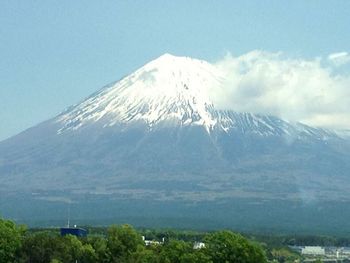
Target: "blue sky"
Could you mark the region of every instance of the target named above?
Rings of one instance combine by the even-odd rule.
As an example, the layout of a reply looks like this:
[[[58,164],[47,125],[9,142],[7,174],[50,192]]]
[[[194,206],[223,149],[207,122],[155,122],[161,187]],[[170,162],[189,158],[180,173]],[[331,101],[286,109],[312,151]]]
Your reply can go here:
[[[316,0],[303,1],[144,1],[37,1],[28,1],[2,0],[0,6],[0,141],[40,122],[56,115],[67,107],[78,102],[82,99],[103,86],[122,77],[164,53],[189,56],[215,62],[224,58],[227,53],[237,57],[253,50],[262,50],[273,53],[280,51],[294,58],[313,59],[340,52],[350,52],[350,1],[328,1]]]

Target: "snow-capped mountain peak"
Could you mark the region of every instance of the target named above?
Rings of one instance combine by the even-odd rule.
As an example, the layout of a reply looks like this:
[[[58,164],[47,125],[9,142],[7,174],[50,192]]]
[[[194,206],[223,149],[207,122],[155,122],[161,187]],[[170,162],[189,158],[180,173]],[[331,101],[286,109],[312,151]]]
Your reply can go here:
[[[177,57],[169,54],[165,54],[157,59],[150,62],[138,70],[121,80],[107,87],[65,112],[59,117],[59,121],[64,124],[60,132],[69,129],[76,129],[92,122],[103,121],[104,126],[111,126],[120,123],[127,123],[137,121],[143,121],[151,127],[158,122],[167,121],[183,125],[195,124],[203,125],[208,131],[217,123],[208,109],[213,108],[213,104],[208,95],[208,90],[221,84],[223,76],[215,67],[207,62],[186,57]]]
[[[320,129],[316,129],[300,124],[291,124],[275,117],[246,113],[239,113],[229,110],[217,110],[210,97],[216,89],[220,89],[225,81],[225,76],[219,69],[207,62],[187,57],[177,57],[169,54],[165,54],[148,63],[123,79],[104,88],[60,115],[56,120],[61,126],[57,133],[62,133],[68,130],[75,130],[96,123],[103,127],[118,125],[126,125],[137,122],[145,124],[151,129],[158,124],[178,126],[186,126],[193,125],[202,126],[209,133],[215,129],[227,132],[234,130],[239,132],[267,136],[272,135],[294,137],[311,137],[323,140],[333,136],[333,133]]]

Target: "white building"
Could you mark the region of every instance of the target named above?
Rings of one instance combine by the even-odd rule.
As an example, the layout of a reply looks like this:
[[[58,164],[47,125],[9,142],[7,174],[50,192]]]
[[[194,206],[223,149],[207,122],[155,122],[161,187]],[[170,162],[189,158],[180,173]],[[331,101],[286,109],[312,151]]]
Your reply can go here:
[[[198,249],[205,248],[205,243],[199,242],[195,242],[193,248],[194,249]]]
[[[144,235],[143,237],[142,235],[142,238],[146,246],[155,245],[159,245],[164,244],[165,238],[162,238],[162,242],[157,241],[153,240],[146,240]]]
[[[304,255],[321,255],[319,256],[325,255],[325,249],[319,246],[304,246],[306,247],[302,248],[301,254]]]

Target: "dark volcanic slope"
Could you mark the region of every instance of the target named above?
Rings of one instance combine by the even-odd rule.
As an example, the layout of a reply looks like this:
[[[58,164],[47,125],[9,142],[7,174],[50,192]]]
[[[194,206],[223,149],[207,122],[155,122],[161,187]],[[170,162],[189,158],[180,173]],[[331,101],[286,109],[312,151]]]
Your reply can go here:
[[[203,200],[226,197],[247,196],[270,198],[303,198],[304,192],[312,192],[320,198],[329,199],[347,198],[346,191],[348,186],[349,156],[344,150],[344,141],[335,138],[324,141],[308,139],[296,139],[291,142],[280,136],[272,136],[266,137],[234,131],[229,132],[213,131],[210,135],[201,126],[171,127],[164,127],[150,131],[144,126],[127,128],[115,127],[100,129],[92,127],[57,135],[55,124],[49,121],[0,144],[0,153],[1,191],[5,193],[20,190],[24,192],[49,191],[55,190],[78,193],[123,195],[132,198],[176,199]],[[172,193],[165,194],[163,189],[171,189]]]

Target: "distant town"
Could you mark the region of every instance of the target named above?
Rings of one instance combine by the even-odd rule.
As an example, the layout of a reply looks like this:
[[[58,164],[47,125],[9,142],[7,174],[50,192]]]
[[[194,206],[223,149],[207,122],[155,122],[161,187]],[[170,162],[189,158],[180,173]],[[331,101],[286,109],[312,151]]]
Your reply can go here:
[[[290,246],[291,250],[295,251],[305,258],[300,262],[314,262],[318,261],[325,262],[350,262],[350,247],[335,247],[307,246]]]

